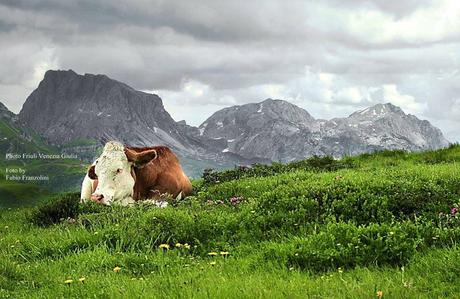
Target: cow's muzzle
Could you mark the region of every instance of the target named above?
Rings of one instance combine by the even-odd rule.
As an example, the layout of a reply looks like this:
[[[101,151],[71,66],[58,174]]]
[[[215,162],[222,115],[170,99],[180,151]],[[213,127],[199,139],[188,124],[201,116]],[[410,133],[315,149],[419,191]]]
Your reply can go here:
[[[102,194],[94,194],[92,195],[91,196],[91,200],[98,203],[101,203],[104,197]]]

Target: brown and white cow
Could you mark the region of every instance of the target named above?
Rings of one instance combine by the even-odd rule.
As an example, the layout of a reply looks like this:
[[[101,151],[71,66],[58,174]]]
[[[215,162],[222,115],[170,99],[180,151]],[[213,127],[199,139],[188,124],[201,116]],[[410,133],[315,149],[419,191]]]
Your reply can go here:
[[[90,167],[82,183],[81,196],[82,202],[90,200],[107,205],[115,204],[126,205],[145,199],[153,199],[159,196],[159,194],[169,194],[175,197],[184,197],[191,194],[192,188],[191,183],[183,171],[176,155],[167,146],[143,147],[124,147],[121,143],[114,141],[110,141],[105,146],[101,155]]]

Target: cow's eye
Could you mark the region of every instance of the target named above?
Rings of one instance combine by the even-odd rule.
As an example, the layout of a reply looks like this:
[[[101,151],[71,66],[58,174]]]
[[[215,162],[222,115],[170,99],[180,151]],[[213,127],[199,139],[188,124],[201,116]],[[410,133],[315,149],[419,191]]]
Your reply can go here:
[[[116,173],[118,174],[122,173],[123,170],[121,169],[117,169]]]

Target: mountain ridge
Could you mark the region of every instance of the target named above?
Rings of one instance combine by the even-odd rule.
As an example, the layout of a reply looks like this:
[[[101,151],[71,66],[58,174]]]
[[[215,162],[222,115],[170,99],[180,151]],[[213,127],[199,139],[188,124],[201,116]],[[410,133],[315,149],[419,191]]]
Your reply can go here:
[[[386,149],[404,149],[412,151],[445,147],[450,145],[439,129],[433,126],[426,120],[420,120],[415,116],[406,113],[400,108],[390,103],[374,105],[365,109],[357,111],[344,118],[334,118],[330,120],[315,119],[304,109],[287,102],[280,100],[267,99],[261,102],[229,107],[216,112],[199,126],[200,134],[205,137],[226,139],[227,143],[220,150],[237,153],[245,157],[255,153],[260,156],[275,161],[287,162],[308,157],[314,155],[330,155],[338,158],[344,155],[352,155]],[[272,105],[284,105],[292,114],[305,116],[296,122],[291,122],[292,117],[284,115],[266,115],[263,108]],[[254,112],[254,106],[263,107]]]

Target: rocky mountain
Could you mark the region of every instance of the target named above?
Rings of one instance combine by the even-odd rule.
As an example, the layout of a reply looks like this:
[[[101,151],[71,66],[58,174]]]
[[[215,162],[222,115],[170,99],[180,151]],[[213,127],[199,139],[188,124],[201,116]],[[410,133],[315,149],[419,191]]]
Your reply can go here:
[[[90,74],[80,75],[71,70],[67,71],[48,71],[36,90],[28,97],[19,114],[19,120],[27,126],[32,127],[43,136],[52,144],[60,146],[78,139],[103,141],[116,139],[131,145],[162,144],[167,144],[182,152],[192,153],[196,142],[183,134],[178,125],[164,108],[161,99],[156,95],[150,94],[135,90],[127,85],[102,75],[94,75]]]
[[[443,136],[440,130],[434,127],[427,120],[419,120],[416,116],[406,114],[399,108],[391,104],[379,104],[361,111],[356,112],[345,118],[336,118],[329,121],[323,120],[316,120],[303,109],[285,101],[268,99],[260,103],[230,107],[218,111],[199,126],[197,135],[219,141],[221,151],[235,153],[244,157],[260,157],[272,160],[285,162],[300,159],[314,155],[331,155],[337,157],[345,155],[352,155],[386,149],[404,149],[413,151],[446,147],[449,143]]]

